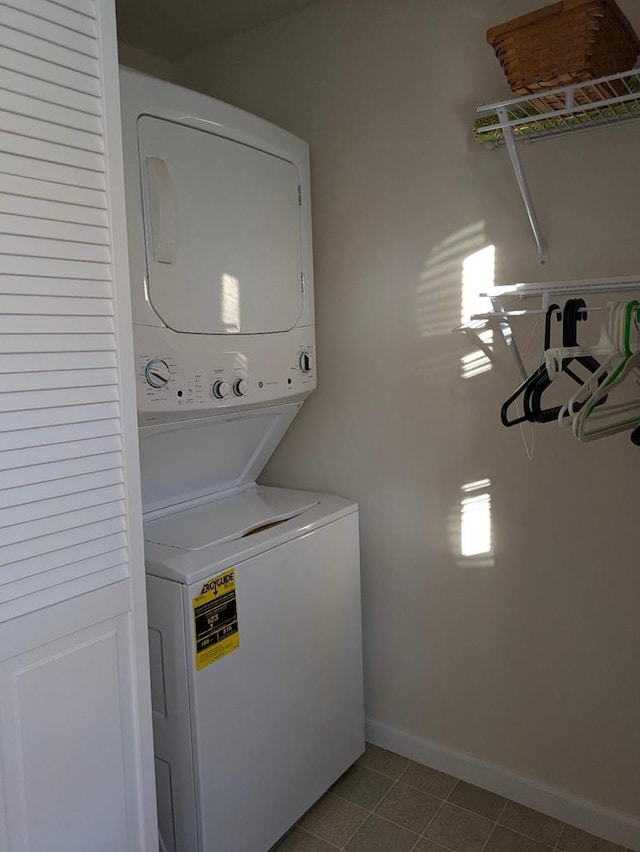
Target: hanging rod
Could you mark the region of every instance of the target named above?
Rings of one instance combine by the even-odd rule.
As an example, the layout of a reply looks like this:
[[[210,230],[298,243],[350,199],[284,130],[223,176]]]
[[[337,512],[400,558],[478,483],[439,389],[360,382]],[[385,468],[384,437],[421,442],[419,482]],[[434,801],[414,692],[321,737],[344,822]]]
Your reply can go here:
[[[551,297],[557,295],[581,294],[586,293],[610,293],[632,291],[640,291],[640,276],[568,280],[564,281],[519,283],[508,285],[497,285],[490,291],[479,294],[490,299],[542,297],[542,310],[547,308]]]
[[[499,319],[509,317],[514,317],[544,315],[547,313],[547,309],[539,308],[541,309],[533,309],[511,310],[487,312],[475,314],[470,317],[471,321],[477,321],[488,320],[496,318]],[[586,314],[608,310],[606,306],[591,307],[579,308],[578,313],[582,313]],[[461,326],[459,330],[463,330],[463,326]],[[454,329],[456,332],[458,329]]]
[[[493,310],[485,313],[474,314],[469,321],[453,330],[457,332],[462,332],[482,343],[479,333],[482,329],[478,324],[492,320],[498,320],[499,329],[506,345],[512,356],[521,377],[526,378],[525,366],[514,337],[510,322],[511,317],[542,315],[546,313],[552,298],[561,295],[596,293],[613,293],[631,291],[640,292],[640,276],[628,276],[625,277],[589,279],[549,282],[522,283],[511,285],[498,285],[490,291],[478,294],[490,299]],[[537,309],[506,310],[502,300],[515,297],[522,299],[533,297],[541,297],[541,307]],[[601,307],[591,307],[587,311],[600,311],[606,309]]]

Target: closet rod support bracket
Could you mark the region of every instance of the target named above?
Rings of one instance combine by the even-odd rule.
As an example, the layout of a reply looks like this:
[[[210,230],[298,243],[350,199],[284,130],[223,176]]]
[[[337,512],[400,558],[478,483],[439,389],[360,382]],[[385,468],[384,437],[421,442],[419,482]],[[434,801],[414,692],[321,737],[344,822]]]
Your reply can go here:
[[[507,110],[504,106],[499,106],[496,111],[500,120],[503,124],[504,139],[518,185],[525,207],[536,245],[538,265],[545,267],[549,265],[549,260],[547,247],[543,237],[538,219],[515,140],[509,122],[509,116]]]

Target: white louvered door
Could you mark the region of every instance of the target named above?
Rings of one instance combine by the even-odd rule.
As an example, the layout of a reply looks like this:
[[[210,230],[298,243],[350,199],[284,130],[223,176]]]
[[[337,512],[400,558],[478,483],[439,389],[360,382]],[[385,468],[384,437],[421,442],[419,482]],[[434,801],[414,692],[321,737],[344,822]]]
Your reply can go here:
[[[121,148],[114,0],[0,0],[0,850],[11,852],[118,852],[157,849],[136,422]]]

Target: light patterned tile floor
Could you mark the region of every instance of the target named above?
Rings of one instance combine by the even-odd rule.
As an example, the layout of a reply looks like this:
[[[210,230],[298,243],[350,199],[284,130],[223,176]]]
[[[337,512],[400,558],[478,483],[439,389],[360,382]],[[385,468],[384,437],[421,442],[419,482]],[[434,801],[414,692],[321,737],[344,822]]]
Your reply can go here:
[[[485,790],[375,746],[369,746],[364,754],[332,787],[272,852],[420,852],[632,852],[622,847],[589,834]]]

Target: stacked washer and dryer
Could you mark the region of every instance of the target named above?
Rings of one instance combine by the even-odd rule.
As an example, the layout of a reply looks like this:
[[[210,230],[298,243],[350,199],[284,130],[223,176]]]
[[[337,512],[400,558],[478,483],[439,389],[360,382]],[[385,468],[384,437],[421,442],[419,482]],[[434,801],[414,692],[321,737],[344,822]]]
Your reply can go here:
[[[121,90],[144,519],[158,816],[163,845],[172,852],[267,852],[364,750],[360,592],[357,505],[338,497],[256,485],[256,479],[316,383],[308,146],[281,129],[216,100],[122,69]]]

